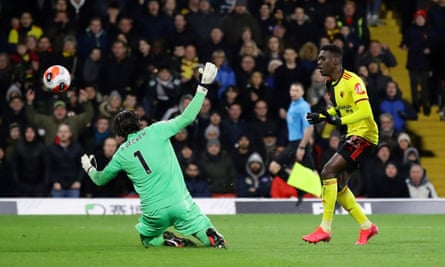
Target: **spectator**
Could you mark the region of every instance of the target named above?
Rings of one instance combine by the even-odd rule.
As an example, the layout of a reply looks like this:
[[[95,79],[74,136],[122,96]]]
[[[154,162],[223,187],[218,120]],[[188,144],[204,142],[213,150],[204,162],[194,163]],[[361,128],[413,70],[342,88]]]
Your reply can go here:
[[[293,47],[298,50],[302,47],[304,43],[309,42],[316,43],[319,35],[318,31],[318,27],[305,12],[304,8],[299,6],[295,8],[291,18],[286,27],[287,29],[285,36],[285,40],[289,40],[289,44]]]
[[[358,48],[358,53],[361,53],[366,49],[364,48],[369,46],[370,38],[370,34],[365,17],[362,16],[363,13],[358,10],[355,1],[348,0],[344,2],[342,13],[337,18],[338,23],[339,27],[348,26],[352,34],[356,35],[360,41],[360,44]]]
[[[403,50],[408,50],[407,67],[409,73],[411,92],[411,103],[417,113],[422,105],[424,115],[429,115],[431,111],[431,106],[430,99],[431,95],[429,85],[429,74],[431,71],[431,48],[433,41],[433,36],[429,26],[426,23],[427,16],[425,10],[418,10],[414,15],[414,24],[407,29],[403,36],[401,46]],[[421,92],[419,98],[419,93],[418,86],[420,86]]]
[[[186,164],[184,172],[184,179],[188,190],[193,198],[212,197],[210,192],[208,182],[203,174],[199,166],[196,162],[191,162]]]
[[[83,188],[85,192],[85,197],[122,197],[127,195],[133,192],[134,190],[128,177],[125,173],[121,172],[112,180],[104,186],[98,186],[93,183],[90,179],[86,179]],[[117,140],[113,137],[108,137],[103,141],[103,145],[94,153],[98,168],[104,168],[111,159],[118,148]]]
[[[67,68],[71,75],[71,86],[75,86],[73,85],[78,82],[76,78],[79,77],[78,72],[78,65],[79,59],[77,51],[78,46],[76,38],[73,36],[69,35],[64,37],[62,52],[56,54],[56,59],[55,59],[58,63],[58,64],[63,66]]]
[[[410,169],[413,164],[420,164],[420,156],[418,150],[414,147],[410,147],[406,148],[403,155],[402,162],[400,169],[400,174],[404,177],[408,177]]]
[[[101,20],[99,17],[94,17],[90,20],[89,25],[84,34],[79,36],[78,43],[78,53],[79,57],[83,58],[87,58],[93,48],[99,48],[105,54],[109,52],[110,41],[108,36],[103,28]]]
[[[80,160],[81,155],[84,153],[83,149],[80,144],[72,140],[73,135],[68,124],[61,123],[58,127],[56,137],[53,142],[48,148],[48,163],[49,175],[52,186],[51,195],[53,197],[78,198],[80,194],[81,183],[84,175],[81,167]]]
[[[172,50],[177,46],[186,46],[191,44],[195,45],[199,42],[197,41],[198,37],[194,30],[196,29],[189,26],[187,21],[184,16],[185,15],[179,14],[174,15],[174,28],[172,32],[168,38],[168,47]],[[200,24],[205,24],[204,22]]]
[[[39,80],[41,76],[42,77],[43,77],[44,71],[50,66],[55,64],[57,60],[56,59],[57,54],[54,52],[54,48],[52,44],[52,40],[46,35],[42,35],[39,39],[38,41],[37,48],[37,52],[39,60],[39,66],[38,73],[36,76]]]
[[[320,70],[317,68],[312,71],[311,80],[311,82],[309,87],[306,91],[306,98],[310,105],[313,106],[318,103],[319,100],[324,97],[326,90],[327,92],[326,85],[326,77],[321,74]]]
[[[418,118],[416,111],[412,107],[406,100],[402,99],[402,94],[400,89],[395,81],[391,81],[387,83],[386,90],[386,94],[384,99],[380,104],[380,113],[388,113],[392,115],[394,120],[394,130],[401,132],[406,130],[406,120],[417,120]]]
[[[4,146],[0,145],[0,197],[11,197],[16,195],[16,190],[14,189],[13,170],[12,164],[5,158]]]
[[[373,111],[376,118],[379,113],[379,105],[385,97],[387,84],[393,79],[390,76],[384,75],[380,69],[380,64],[375,60],[373,60],[366,66],[368,71],[368,75],[365,74],[367,85],[367,91],[371,106]]]
[[[20,41],[15,47],[15,52],[11,54],[10,58],[13,67],[12,72],[13,70],[12,77],[14,77],[14,82],[20,83],[24,88],[28,88],[33,86],[34,78],[39,66],[39,61],[37,53],[33,51],[27,49],[26,43]]]
[[[31,36],[31,35],[38,39],[43,33],[42,28],[39,26],[34,24],[33,18],[31,13],[27,11],[25,11],[21,13],[19,24],[20,23],[18,28],[12,28],[9,33],[8,39],[8,43],[13,47],[19,43],[25,41],[26,37],[27,36]]]
[[[97,84],[99,82],[102,71],[104,65],[103,62],[103,58],[101,50],[98,48],[93,48],[90,53],[90,54],[87,59],[83,62],[82,71],[78,71],[80,72],[79,83],[83,85]]]
[[[213,63],[217,66],[218,70],[217,76],[216,77],[214,81],[218,83],[219,87],[217,91],[218,100],[219,99],[221,99],[223,95],[229,86],[232,86],[236,85],[235,74],[234,70],[229,66],[225,52],[222,50],[217,50],[213,52],[212,57],[212,63]]]
[[[426,175],[424,170],[421,166],[417,164],[413,164],[410,169],[409,177],[407,178],[406,183],[408,187],[410,198],[417,198],[415,199],[424,198],[438,198],[434,185],[428,180],[428,176]]]
[[[108,118],[110,126],[113,119],[116,114],[123,110],[122,102],[122,98],[121,94],[117,91],[113,90],[110,94],[107,99],[100,104],[98,108],[100,116],[102,116],[106,118]]]
[[[261,100],[266,101],[270,101],[272,97],[272,89],[265,83],[264,78],[262,72],[258,71],[254,71],[251,76],[245,90],[245,100],[246,106],[244,106],[245,110],[246,118],[251,119],[254,114],[254,107],[257,101]],[[269,102],[267,104],[269,105],[273,102]]]
[[[260,148],[263,146],[263,139],[266,134],[271,133],[276,136],[278,132],[278,125],[276,119],[272,116],[270,112],[268,103],[264,99],[260,98],[254,104],[253,114],[251,120],[247,123],[249,123],[249,128],[252,133],[254,133],[252,136],[252,143],[255,147]]]
[[[197,151],[192,149],[189,145],[186,144],[182,146],[182,148],[178,151],[177,152],[177,156],[180,164],[183,171],[184,173],[186,166],[190,163],[197,162],[198,160],[198,158]]]
[[[400,173],[398,168],[398,164],[393,161],[389,161],[385,167],[385,173],[381,183],[379,187],[379,192],[376,197],[383,198],[408,198],[409,194],[405,179]]]
[[[279,67],[275,70],[274,78],[275,82],[274,92],[274,103],[273,108],[277,110],[281,108],[287,109],[288,106],[291,101],[289,94],[289,90],[290,86],[293,82],[298,82],[302,83],[304,88],[309,87],[310,81],[310,76],[298,60],[298,55],[294,48],[285,48],[283,57],[284,59],[284,64]]]
[[[243,30],[247,27],[252,31],[252,36],[257,44],[261,44],[262,39],[260,26],[256,18],[248,12],[246,0],[237,0],[234,7],[232,12],[225,16],[222,22],[223,24],[223,30],[226,34],[227,40],[230,45],[234,45],[238,43],[241,39],[241,34]]]
[[[437,89],[433,93],[433,95],[440,95],[442,100],[438,100],[437,103],[441,111],[439,112],[441,120],[445,120],[445,100],[444,102],[445,94],[445,52],[443,48],[445,45],[445,21],[444,19],[445,1],[441,0],[442,1],[433,2],[427,13],[428,23],[431,27],[434,37],[434,42],[432,46],[431,52],[433,75],[433,88]]]
[[[394,55],[386,44],[382,44],[377,40],[371,40],[369,45],[369,49],[360,54],[357,58],[356,66],[364,65],[368,65],[372,61],[374,60],[380,64],[380,68],[385,75],[389,75],[389,68],[397,66],[397,61]]]
[[[17,123],[22,126],[26,124],[27,120],[26,115],[24,111],[24,102],[22,98],[22,94],[20,89],[14,84],[9,87],[6,96],[6,101],[9,103],[5,107],[3,112],[2,110],[2,120],[3,128],[8,126],[12,123]],[[0,137],[7,129],[0,129]]]
[[[152,42],[156,40],[167,39],[173,30],[173,21],[165,14],[164,14],[160,8],[160,3],[156,0],[147,0],[146,3],[146,12],[144,12],[137,18],[138,20],[139,30],[142,34],[142,36]]]
[[[209,188],[212,194],[235,194],[235,185],[236,173],[231,159],[227,153],[221,150],[221,142],[217,139],[209,139],[207,142],[207,148],[205,152],[201,155],[200,160],[203,167],[204,175],[208,177],[209,181]]]
[[[266,171],[266,167],[260,154],[255,152],[250,154],[246,162],[244,174],[240,174],[237,179],[236,186],[236,193],[238,197],[259,197],[266,198],[270,197],[270,193],[272,178],[268,175]]]
[[[175,77],[170,69],[166,66],[162,66],[157,72],[155,77],[149,81],[148,88],[144,90],[143,94],[145,109],[149,111],[148,115],[153,117],[156,120],[160,120],[167,110],[172,106],[179,102],[181,94],[180,84],[180,80]]]
[[[396,149],[394,152],[394,158],[398,160],[399,162],[403,162],[403,160],[405,157],[407,149],[411,147],[412,145],[410,135],[405,132],[400,132],[397,138],[397,142],[398,144]]]
[[[180,60],[180,69],[181,83],[185,83],[189,81],[193,78],[193,74],[194,70],[198,67],[199,63],[199,60],[195,46],[191,44],[190,44],[185,47],[184,51],[184,55]]]
[[[3,52],[0,52],[0,88],[2,88],[0,92],[3,94],[4,90],[4,88],[8,88],[11,84],[12,78],[12,66],[10,60],[10,58],[8,54]],[[2,107],[6,104],[3,98],[0,98],[0,102],[2,105]]]
[[[254,152],[257,152],[252,143],[250,137],[246,135],[242,135],[238,140],[238,142],[232,148],[230,152],[230,156],[232,160],[235,170],[236,171],[238,176],[241,175],[243,176],[247,174],[246,171],[246,165],[248,161],[249,156]]]
[[[121,16],[118,21],[117,28],[115,28],[110,32],[110,36],[111,34],[110,40],[114,40],[118,39],[125,40],[129,49],[129,53],[133,56],[137,54],[140,37],[139,33],[136,30],[133,23],[134,23],[133,18],[126,16]]]
[[[16,154],[12,161],[14,169],[15,188],[14,190],[18,197],[47,197],[49,192],[49,186],[47,164],[47,153],[45,145],[39,140],[36,128],[30,125],[24,127],[24,137],[22,141],[20,141],[16,148]]]
[[[213,27],[215,28],[212,28],[209,35],[210,39],[209,40],[202,43],[198,44],[199,46],[198,53],[201,60],[201,62],[206,62],[212,60],[213,54],[216,51],[220,50],[224,52],[225,58],[227,55],[227,58],[231,58],[231,49],[229,49],[229,46],[226,41],[224,33],[221,28],[217,27]]]
[[[63,45],[65,37],[70,36],[77,36],[76,28],[73,22],[71,21],[67,11],[61,11],[56,11],[55,15],[50,23],[45,28],[44,32],[52,42],[54,50],[53,51],[57,54],[61,53],[63,49]]]
[[[398,142],[399,132],[394,129],[394,121],[392,115],[388,113],[382,113],[379,117],[379,122],[378,120],[379,128],[379,142],[382,143],[387,143],[391,146],[391,150],[395,152],[397,152],[396,151],[398,147]],[[408,138],[409,140],[409,135]]]
[[[208,42],[211,34],[212,29],[219,28],[222,24],[222,20],[220,16],[213,11],[211,4],[209,0],[199,0],[199,7],[198,11],[187,14],[186,19],[190,25],[192,29],[196,32],[198,38],[194,41],[199,43]]]
[[[363,161],[363,169],[360,174],[363,178],[364,183],[365,187],[364,193],[366,197],[378,197],[379,192],[382,182],[382,178],[385,174],[385,168],[386,164],[390,161],[392,154],[391,147],[386,143],[380,143],[377,148],[375,152],[375,156],[369,157],[367,160]]]
[[[334,36],[340,34],[340,29],[337,24],[337,20],[335,16],[336,15],[327,15],[324,19],[323,28],[319,34],[319,38],[322,37],[327,37],[331,43],[334,39]]]
[[[68,124],[70,129],[70,135],[73,141],[77,141],[80,131],[92,120],[94,111],[92,105],[88,100],[86,91],[80,89],[79,96],[80,102],[84,104],[84,112],[81,114],[69,117],[67,115],[66,104],[63,100],[58,100],[53,103],[53,111],[52,115],[46,115],[35,112],[33,105],[35,94],[33,90],[28,90],[26,94],[27,104],[25,108],[26,114],[29,122],[44,130],[45,136],[45,144],[49,145],[53,143],[60,124]]]
[[[138,50],[132,53],[136,55],[136,59],[135,77],[135,84],[138,88],[142,88],[144,83],[150,76],[154,74],[156,67],[156,62],[155,57],[152,52],[152,47],[149,41],[145,39],[140,39],[138,42]]]
[[[12,161],[16,154],[16,150],[17,146],[21,141],[22,140],[21,133],[21,127],[18,123],[14,122],[9,125],[8,130],[8,134],[6,138],[6,145],[4,150],[5,156],[6,159],[11,162]]]
[[[102,94],[107,95],[113,90],[117,90],[121,95],[125,95],[129,93],[137,94],[136,89],[134,85],[134,80],[135,62],[134,58],[128,55],[128,48],[127,44],[119,40],[115,40],[112,45],[112,52],[110,56],[104,60],[104,64],[100,76],[100,84],[101,86],[99,90]]]
[[[273,36],[269,36],[266,40],[266,46],[264,50],[264,54],[266,63],[267,64],[269,65],[272,60],[278,60],[282,61],[282,54],[284,49],[282,40],[281,39],[277,37],[272,35]]]
[[[95,121],[95,123],[90,127],[89,127],[87,131],[84,131],[82,138],[82,143],[86,153],[93,154],[102,149],[105,139],[111,136],[110,122],[108,117],[103,116],[99,116]]]
[[[238,141],[241,136],[244,136],[249,134],[248,124],[242,116],[243,112],[241,105],[238,103],[233,103],[228,106],[228,117],[223,117],[222,124],[223,128],[228,129],[226,138],[222,139],[224,146],[228,148],[233,148]]]
[[[265,2],[263,2],[260,6],[259,13],[257,17],[258,22],[260,27],[262,37],[266,37],[272,35],[272,31],[274,26],[277,25],[277,20],[273,13],[273,9],[272,9],[270,4]]]

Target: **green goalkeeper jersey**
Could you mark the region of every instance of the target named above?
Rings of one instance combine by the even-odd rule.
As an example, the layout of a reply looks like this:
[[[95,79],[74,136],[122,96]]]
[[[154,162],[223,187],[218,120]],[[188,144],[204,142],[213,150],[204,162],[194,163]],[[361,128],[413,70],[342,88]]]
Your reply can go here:
[[[184,182],[183,174],[175,152],[169,139],[192,122],[196,117],[202,105],[205,95],[203,92],[197,91],[194,97],[182,114],[173,119],[166,121],[157,122],[135,133],[129,135],[126,142],[121,144],[111,160],[102,171],[91,169],[89,175],[95,184],[100,185],[104,185],[116,176],[119,171],[125,171],[132,182],[141,202],[141,208],[144,213],[167,207],[191,197]]]

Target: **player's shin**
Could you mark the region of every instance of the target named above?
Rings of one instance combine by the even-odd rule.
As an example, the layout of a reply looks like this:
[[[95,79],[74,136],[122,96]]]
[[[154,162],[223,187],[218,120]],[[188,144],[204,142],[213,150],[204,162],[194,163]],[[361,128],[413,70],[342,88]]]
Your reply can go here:
[[[337,179],[335,178],[329,178],[331,179],[327,179],[323,180],[322,197],[322,201],[324,209],[323,212],[321,225],[320,225],[325,232],[330,232],[331,230],[332,221],[335,209],[335,205],[337,198]]]
[[[349,212],[349,213],[360,226],[361,229],[368,229],[371,227],[371,223],[365,214],[360,206],[357,202],[355,197],[351,191],[346,185],[338,194],[337,199],[338,197],[338,201],[345,210]]]

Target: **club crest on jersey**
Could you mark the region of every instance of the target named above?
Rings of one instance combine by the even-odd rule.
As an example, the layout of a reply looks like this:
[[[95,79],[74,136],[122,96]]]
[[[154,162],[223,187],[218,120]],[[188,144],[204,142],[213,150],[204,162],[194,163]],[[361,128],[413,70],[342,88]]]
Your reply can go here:
[[[344,94],[344,92],[342,90],[340,93],[340,97],[343,98]]]
[[[365,94],[365,92],[364,87],[363,89],[360,83],[356,83],[354,87],[354,91],[358,94],[360,95]]]

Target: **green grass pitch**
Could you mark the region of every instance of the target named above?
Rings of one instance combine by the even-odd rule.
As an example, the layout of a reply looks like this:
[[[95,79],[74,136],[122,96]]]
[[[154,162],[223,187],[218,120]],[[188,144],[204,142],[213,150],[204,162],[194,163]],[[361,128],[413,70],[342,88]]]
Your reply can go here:
[[[380,227],[380,233],[365,246],[354,246],[358,233],[358,227],[351,217],[340,215],[334,216],[333,237],[330,243],[306,244],[301,240],[301,236],[310,232],[319,222],[321,216],[281,214],[267,215],[243,215],[209,216],[220,232],[227,238],[228,250],[203,247],[193,248],[178,248],[166,247],[145,249],[140,244],[139,239],[134,227],[138,217],[134,216],[0,216],[0,266],[123,266],[223,266],[227,267],[272,266],[288,267],[293,266],[319,266],[324,267],[345,266],[404,266],[445,266],[445,215],[373,215],[369,217]]]

